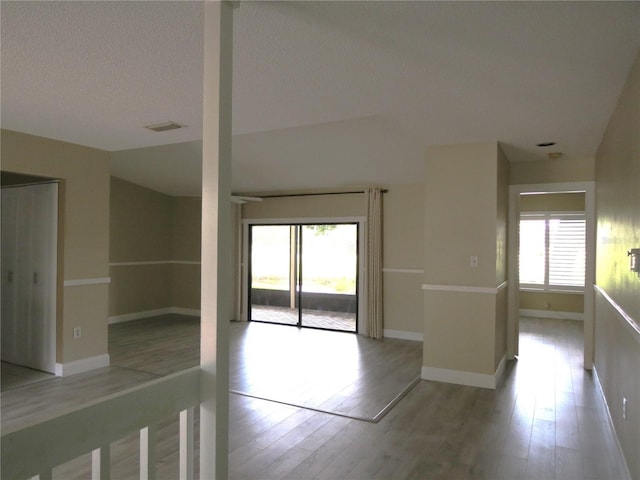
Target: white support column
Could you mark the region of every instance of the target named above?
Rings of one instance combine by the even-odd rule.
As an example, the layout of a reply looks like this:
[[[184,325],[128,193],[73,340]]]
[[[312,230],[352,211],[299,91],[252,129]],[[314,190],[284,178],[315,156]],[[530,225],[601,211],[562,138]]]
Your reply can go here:
[[[231,214],[231,140],[232,54],[232,5],[228,2],[205,2],[204,31],[203,136],[201,292],[201,370],[200,439],[200,478],[210,480],[228,478],[228,420],[229,371],[228,352],[229,322],[231,318],[231,247],[230,242]]]
[[[155,480],[156,476],[155,466],[156,458],[155,452],[156,448],[156,428],[153,424],[140,430],[140,480]]]
[[[180,412],[180,436],[179,459],[179,480],[193,480],[194,476],[194,409],[190,408]]]
[[[92,451],[92,480],[110,480],[110,445],[106,445]]]

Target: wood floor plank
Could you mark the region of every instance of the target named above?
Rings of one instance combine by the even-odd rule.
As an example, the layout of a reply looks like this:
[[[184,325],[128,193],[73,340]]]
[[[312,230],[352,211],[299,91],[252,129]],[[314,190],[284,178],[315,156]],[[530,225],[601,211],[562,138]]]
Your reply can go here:
[[[581,452],[578,450],[562,447],[556,447],[555,472],[555,478],[559,479],[574,480],[579,480],[584,478],[583,461]]]
[[[379,423],[371,423],[235,394],[230,394],[230,479],[357,479],[498,479],[628,479],[625,467],[599,391],[591,374],[582,369],[582,326],[579,322],[524,318],[521,322],[521,352],[518,360],[507,364],[503,380],[496,391],[421,380]],[[115,327],[112,342],[114,367],[84,375],[45,381],[2,392],[2,426],[17,426],[23,422],[41,419],[82,402],[82,396],[95,397],[121,390],[197,362],[199,324],[174,315]],[[380,386],[375,368],[389,376],[413,355],[414,345],[388,341],[367,345],[347,339],[362,355],[350,381],[329,376],[321,389],[314,378],[302,378],[299,384],[283,382],[280,372],[254,368],[253,364],[262,362],[266,351],[242,351],[248,344],[232,336],[231,353],[237,357],[230,374],[238,385],[263,387],[270,380],[306,401],[331,402],[340,408],[367,409],[399,384],[393,378]],[[179,462],[178,417],[158,422],[156,452],[157,479],[177,479]],[[112,479],[121,480],[139,477],[139,437],[133,434],[112,444]],[[53,479],[73,480],[91,477],[90,454],[54,469]],[[198,479],[198,409],[195,409],[195,474]],[[345,349],[343,363],[334,358],[327,365],[339,368],[356,354]]]

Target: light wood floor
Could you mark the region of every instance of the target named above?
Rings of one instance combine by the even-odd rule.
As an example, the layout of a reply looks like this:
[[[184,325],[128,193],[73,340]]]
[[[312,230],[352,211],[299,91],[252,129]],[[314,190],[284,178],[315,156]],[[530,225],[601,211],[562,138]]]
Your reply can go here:
[[[508,365],[503,383],[496,391],[424,381],[419,382],[379,423],[372,423],[234,394],[230,395],[230,478],[235,479],[592,479],[625,479],[627,474],[599,392],[590,373],[582,369],[582,323],[570,321],[522,319],[520,358]],[[86,377],[53,389],[53,393],[68,400],[77,396],[79,391],[108,391],[159,375],[158,371],[138,370],[128,367],[113,367],[106,383]],[[158,478],[177,479],[177,421],[169,419],[159,426]],[[137,438],[131,436],[112,445],[113,479],[134,478],[138,473]],[[52,380],[3,392],[2,426],[18,421],[12,415],[21,415],[16,392],[22,391],[22,402],[33,402],[32,395],[48,395],[41,387]],[[89,458],[85,457],[54,470],[54,479],[89,478]],[[172,370],[163,360],[166,356],[148,346],[147,355],[156,356],[161,371]],[[131,344],[122,351],[131,353],[135,346]],[[13,403],[6,408],[5,393]]]
[[[233,393],[244,393],[266,399],[367,420],[377,420],[387,405],[414,385],[419,379],[422,362],[422,342],[386,339],[382,342],[352,334],[254,322],[237,322],[231,324],[230,337],[230,386]]]
[[[0,373],[0,391],[5,391],[14,388],[20,387],[41,381],[52,379],[56,375],[5,362],[1,362]]]

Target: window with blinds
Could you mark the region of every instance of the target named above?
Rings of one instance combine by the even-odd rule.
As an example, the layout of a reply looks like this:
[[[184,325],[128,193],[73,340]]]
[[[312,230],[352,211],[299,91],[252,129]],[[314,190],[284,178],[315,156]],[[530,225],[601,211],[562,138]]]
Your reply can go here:
[[[527,212],[520,215],[520,243],[519,266],[520,284],[522,288],[530,288],[544,290],[567,290],[572,291],[584,289],[585,275],[585,218],[584,213],[561,213],[553,212],[531,213]]]

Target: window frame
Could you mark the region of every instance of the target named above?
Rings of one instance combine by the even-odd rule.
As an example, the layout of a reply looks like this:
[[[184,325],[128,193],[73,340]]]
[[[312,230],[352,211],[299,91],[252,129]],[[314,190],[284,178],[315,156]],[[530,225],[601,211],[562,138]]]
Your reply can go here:
[[[583,294],[585,290],[586,278],[586,261],[587,235],[586,231],[587,225],[586,211],[521,211],[518,220],[518,229],[517,227],[518,240],[520,243],[520,221],[528,219],[533,220],[537,219],[545,221],[545,249],[544,284],[520,282],[520,291],[548,293],[556,293]],[[584,242],[585,254],[585,271],[584,282],[582,286],[570,285],[557,285],[549,283],[549,262],[550,236],[549,221],[554,219],[581,220],[584,222],[585,232]],[[522,255],[521,247],[518,248],[519,255]],[[519,269],[521,263],[519,258],[518,261]]]

